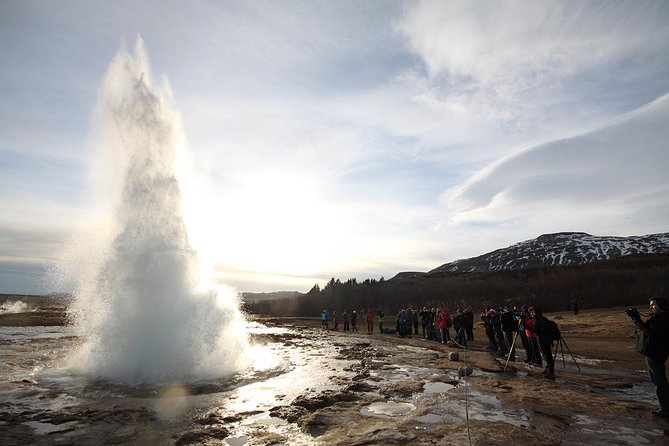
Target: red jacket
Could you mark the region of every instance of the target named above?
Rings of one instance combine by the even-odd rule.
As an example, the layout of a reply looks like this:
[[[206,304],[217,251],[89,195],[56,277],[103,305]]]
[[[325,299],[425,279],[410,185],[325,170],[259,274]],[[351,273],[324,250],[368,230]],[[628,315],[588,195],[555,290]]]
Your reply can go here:
[[[537,337],[536,330],[536,319],[530,316],[528,316],[525,320],[525,333],[528,338],[535,338]]]
[[[441,329],[445,329],[449,328],[452,324],[451,318],[447,310],[443,310],[441,314],[439,321],[439,328]]]

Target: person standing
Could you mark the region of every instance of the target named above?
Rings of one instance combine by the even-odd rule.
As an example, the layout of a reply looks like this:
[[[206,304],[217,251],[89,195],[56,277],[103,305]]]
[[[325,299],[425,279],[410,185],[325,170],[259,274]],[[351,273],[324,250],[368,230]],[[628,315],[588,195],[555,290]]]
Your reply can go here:
[[[405,310],[401,310],[398,314],[398,330],[397,330],[400,335],[400,336],[405,337],[406,335],[406,331],[407,321],[406,314]]]
[[[338,331],[339,321],[339,317],[336,310],[333,310],[332,312],[332,316],[334,328],[335,331]]]
[[[501,321],[501,310],[490,309],[491,317],[490,321],[492,325],[495,341],[497,347],[496,351],[499,356],[506,356],[507,352],[507,348]]]
[[[350,327],[350,316],[347,309],[345,309],[343,313],[343,322],[344,326],[343,330],[345,331],[349,331]]]
[[[414,330],[414,335],[418,335],[419,333],[418,329],[419,323],[419,315],[418,310],[415,310],[415,308],[412,312],[412,323]]]
[[[452,325],[452,320],[448,310],[444,307],[441,312],[439,320],[439,327],[441,335],[441,342],[443,343],[447,342],[451,340],[450,332],[450,328]]]
[[[329,310],[325,309],[324,309],[322,313],[322,327],[324,330],[328,330],[328,323],[330,315],[330,314]]]
[[[358,332],[357,325],[357,314],[356,310],[353,310],[351,316],[351,323],[352,331],[354,332]]]
[[[466,321],[467,317],[460,308],[456,308],[456,315],[453,319],[453,325],[455,333],[453,340],[458,346],[465,348],[467,344]]]
[[[371,308],[368,311],[366,319],[367,321],[367,333],[369,334],[373,334],[374,313]]]
[[[420,314],[421,318],[422,332],[423,338],[427,339],[428,334],[429,318],[429,311],[427,307],[423,307],[423,309],[421,313]]]
[[[526,304],[521,307],[521,311],[518,322],[518,333],[521,339],[522,344],[524,349],[526,353],[526,358],[525,363],[530,364],[532,361],[532,352],[530,343],[526,334],[526,322],[529,317],[529,305]]]
[[[474,316],[473,312],[470,308],[466,308],[463,313],[464,317],[465,317],[464,321],[465,323],[464,327],[466,332],[466,339],[473,341],[474,339],[474,334],[473,330],[474,324]]]
[[[551,379],[555,378],[554,371],[554,359],[552,351],[552,346],[553,342],[547,318],[543,316],[543,312],[539,307],[535,307],[533,311],[531,310],[530,314],[534,317],[536,333],[538,337],[539,348],[546,362],[546,367],[543,373],[546,378]]]
[[[380,333],[383,333],[384,313],[382,310],[378,310],[377,315],[377,320]]]
[[[494,310],[491,309],[489,310],[484,309],[480,316],[481,320],[484,325],[486,337],[488,338],[488,345],[487,349],[494,352],[497,351],[497,344],[495,338],[495,333],[492,320],[493,318]]]
[[[508,307],[502,313],[500,317],[501,319],[501,323],[505,341],[509,350],[509,360],[515,361],[515,350],[514,335],[516,335],[518,326],[518,318],[512,308]]]
[[[542,362],[540,349],[537,332],[535,314],[535,307],[530,307],[528,311],[528,317],[526,318],[524,323],[525,327],[525,332],[528,340],[528,344],[530,347],[530,364],[538,367],[542,367]]]
[[[654,297],[649,300],[651,315],[644,323],[636,309],[630,309],[625,312],[641,331],[640,335],[643,341],[642,345],[637,344],[637,351],[645,356],[650,381],[656,388],[656,395],[661,408],[652,411],[653,415],[664,418],[669,418],[669,385],[665,368],[665,364],[669,355],[669,303],[666,298]]]

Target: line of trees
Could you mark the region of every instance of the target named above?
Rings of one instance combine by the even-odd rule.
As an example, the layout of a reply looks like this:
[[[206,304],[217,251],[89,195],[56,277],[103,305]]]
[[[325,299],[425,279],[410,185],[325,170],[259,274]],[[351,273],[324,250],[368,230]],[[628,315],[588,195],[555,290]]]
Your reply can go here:
[[[251,313],[278,316],[318,316],[324,308],[343,310],[383,309],[387,314],[408,306],[419,307],[438,307],[444,305],[451,310],[459,307],[477,310],[492,307],[529,304],[542,307],[545,312],[567,310],[577,301],[581,309],[644,304],[650,296],[665,295],[669,294],[669,255],[634,255],[611,260],[574,266],[544,267],[505,271],[470,273],[445,273],[438,275],[415,275],[411,277],[375,280],[369,279],[359,282],[355,279],[342,281],[333,278],[322,288],[316,284],[308,293],[291,298],[263,301],[245,304],[245,310]]]

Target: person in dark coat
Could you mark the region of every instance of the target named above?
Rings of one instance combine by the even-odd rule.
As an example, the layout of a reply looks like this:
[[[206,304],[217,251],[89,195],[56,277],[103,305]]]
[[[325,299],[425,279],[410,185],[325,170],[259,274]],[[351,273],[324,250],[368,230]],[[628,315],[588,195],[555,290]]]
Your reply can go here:
[[[637,327],[642,331],[641,336],[645,337],[646,342],[643,348],[636,349],[645,356],[650,380],[656,388],[656,395],[661,408],[652,411],[653,415],[664,418],[669,418],[669,385],[666,373],[665,364],[669,355],[669,303],[666,298],[654,297],[649,300],[651,315],[644,323],[637,310],[632,309],[625,311],[632,319]]]
[[[459,307],[456,311],[456,315],[453,319],[453,325],[455,332],[455,336],[453,340],[456,344],[462,347],[466,347],[467,343],[466,328],[467,318]]]
[[[467,308],[463,311],[465,326],[464,326],[466,333],[466,339],[473,341],[474,339],[473,327],[474,325],[474,315],[471,309]]]
[[[553,342],[547,318],[544,317],[541,308],[537,307],[529,313],[535,318],[535,328],[538,339],[539,349],[546,362],[546,367],[543,373],[546,378],[552,379],[555,377],[554,372],[554,359],[552,350]]]
[[[515,313],[511,308],[507,308],[501,315],[501,322],[502,328],[504,335],[505,341],[508,347],[509,351],[509,360],[515,361],[515,353],[514,336],[518,331],[518,321],[520,316]]]

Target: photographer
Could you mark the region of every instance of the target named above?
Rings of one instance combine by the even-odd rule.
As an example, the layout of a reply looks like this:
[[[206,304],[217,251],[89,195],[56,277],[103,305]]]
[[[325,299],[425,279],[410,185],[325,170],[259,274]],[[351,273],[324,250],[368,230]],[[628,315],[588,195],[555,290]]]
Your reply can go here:
[[[554,368],[554,358],[552,352],[552,341],[547,318],[543,316],[543,311],[538,307],[535,308],[530,308],[530,315],[535,319],[534,330],[538,338],[539,349],[546,361],[546,367],[542,374],[548,379],[555,379]]]
[[[665,363],[669,354],[669,302],[664,298],[657,297],[649,299],[651,314],[649,319],[644,322],[636,309],[631,308],[625,311],[641,331],[639,341],[637,345],[637,351],[645,356],[650,380],[656,387],[656,393],[661,409],[652,411],[653,415],[669,419],[669,385],[665,369]]]

